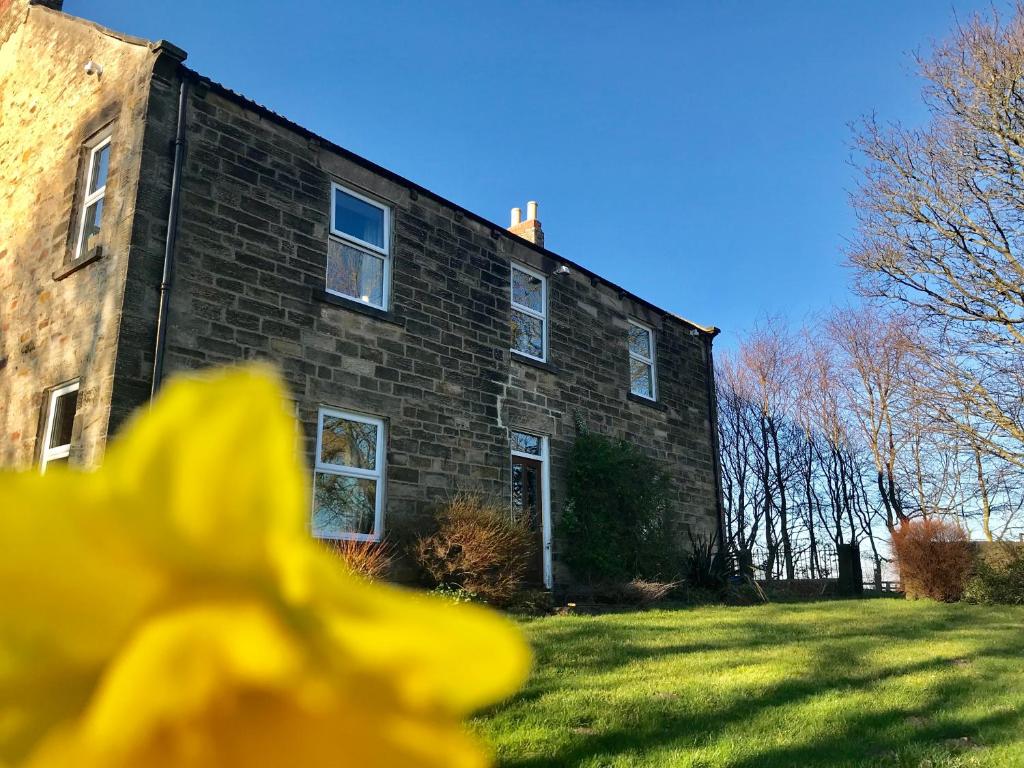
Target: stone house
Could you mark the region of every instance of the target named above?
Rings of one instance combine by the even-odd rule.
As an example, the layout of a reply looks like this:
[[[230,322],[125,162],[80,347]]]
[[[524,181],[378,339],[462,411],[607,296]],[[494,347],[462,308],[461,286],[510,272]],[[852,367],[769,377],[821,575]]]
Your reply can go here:
[[[428,526],[432,506],[458,488],[505,498],[532,520],[540,543],[536,577],[549,586],[572,581],[558,555],[571,544],[558,537],[564,468],[579,417],[595,430],[627,439],[661,462],[673,479],[678,526],[713,531],[720,514],[711,341],[717,332],[664,311],[546,247],[534,202],[505,229],[287,120],[184,66],[185,52],[170,43],[136,39],[62,13],[60,0],[0,0],[0,466],[24,468],[62,462],[86,467],[100,462],[106,441],[170,374],[251,359],[270,359],[282,369],[305,432],[313,503],[311,533],[322,537],[401,541]]]

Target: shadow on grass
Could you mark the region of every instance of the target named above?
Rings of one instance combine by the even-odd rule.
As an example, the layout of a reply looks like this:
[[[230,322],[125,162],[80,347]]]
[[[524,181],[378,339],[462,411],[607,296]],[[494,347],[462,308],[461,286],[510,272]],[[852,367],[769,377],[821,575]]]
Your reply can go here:
[[[649,755],[663,749],[682,751],[709,749],[755,720],[778,716],[781,729],[793,710],[816,698],[870,690],[873,686],[908,676],[937,673],[923,694],[909,706],[879,705],[848,714],[797,744],[765,745],[748,757],[737,756],[720,763],[741,768],[780,768],[784,766],[901,765],[926,755],[949,754],[946,742],[967,737],[973,747],[980,731],[1012,733],[1021,716],[1014,712],[994,712],[980,719],[950,716],[959,701],[969,697],[977,681],[966,674],[950,672],[960,659],[946,656],[879,666],[877,651],[892,650],[892,659],[901,659],[901,642],[946,638],[968,643],[972,658],[1019,659],[1024,651],[1024,639],[1019,626],[992,615],[992,621],[939,608],[927,614],[917,613],[893,621],[893,615],[870,616],[838,611],[838,628],[779,614],[747,616],[715,627],[715,613],[708,618],[706,630],[718,629],[713,639],[688,641],[694,634],[701,635],[702,625],[654,615],[648,625],[639,620],[589,621],[538,631],[538,673],[525,692],[497,710],[523,711],[524,707],[543,706],[544,696],[566,690],[566,677],[579,677],[577,690],[606,685],[607,676],[628,665],[697,653],[723,654],[711,665],[756,659],[758,654],[792,644],[811,657],[803,673],[759,689],[756,697],[727,700],[710,711],[687,711],[669,698],[631,701],[625,723],[591,729],[585,715],[577,722],[551,724],[565,736],[544,755],[508,757],[500,763],[509,768],[543,768],[556,766],[603,765],[620,758]],[[714,670],[709,668],[707,686],[714,688]],[[599,675],[599,682],[587,681],[587,675]]]

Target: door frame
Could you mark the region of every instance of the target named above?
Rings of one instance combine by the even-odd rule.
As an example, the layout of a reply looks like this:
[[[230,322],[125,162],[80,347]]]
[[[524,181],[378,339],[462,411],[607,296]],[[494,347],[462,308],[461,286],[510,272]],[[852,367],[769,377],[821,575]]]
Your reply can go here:
[[[519,457],[539,462],[541,466],[541,475],[542,491],[541,498],[542,508],[541,512],[542,526],[542,566],[544,586],[548,589],[552,589],[552,536],[550,490],[550,475],[549,440],[547,436],[522,429],[510,428],[508,432],[518,432],[540,438],[540,455],[512,450],[510,441],[510,472],[512,457]],[[509,502],[511,510],[512,501],[511,474],[509,488]]]

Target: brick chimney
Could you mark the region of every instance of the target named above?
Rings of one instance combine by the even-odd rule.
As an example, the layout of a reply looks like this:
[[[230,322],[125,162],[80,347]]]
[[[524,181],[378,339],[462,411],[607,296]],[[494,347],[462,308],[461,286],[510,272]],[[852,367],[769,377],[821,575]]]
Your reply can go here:
[[[541,224],[537,217],[538,203],[530,200],[527,204],[527,216],[525,221],[521,220],[522,212],[520,208],[516,207],[511,210],[511,223],[509,231],[542,247],[544,246],[544,235]]]

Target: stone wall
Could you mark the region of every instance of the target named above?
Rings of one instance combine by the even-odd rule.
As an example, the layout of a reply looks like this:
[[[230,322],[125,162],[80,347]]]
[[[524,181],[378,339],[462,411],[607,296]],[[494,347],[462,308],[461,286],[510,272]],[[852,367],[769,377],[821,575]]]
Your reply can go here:
[[[94,464],[101,455],[106,439],[124,281],[135,214],[136,191],[151,72],[157,55],[142,41],[132,40],[26,0],[5,0],[0,21],[0,329],[0,467],[28,467],[37,457],[45,391],[56,385],[79,377],[81,385],[72,441],[71,463]],[[83,143],[108,124],[113,132],[102,237],[102,257],[70,273],[67,268],[77,223],[76,197],[82,195]],[[84,64],[91,60],[102,66],[102,75],[85,73]]]
[[[563,500],[565,458],[574,435],[573,418],[577,411],[593,429],[635,442],[661,461],[674,479],[679,521],[707,529],[715,526],[716,500],[708,394],[708,336],[674,317],[658,312],[580,271],[550,278],[550,364],[540,366],[512,360],[509,305],[510,260],[516,260],[550,274],[558,264],[553,255],[314,139],[208,82],[193,86],[188,107],[189,145],[182,187],[182,221],[170,315],[167,372],[256,358],[274,360],[284,372],[306,432],[308,459],[312,459],[317,408],[320,404],[382,416],[388,423],[385,529],[387,538],[402,541],[427,525],[431,506],[456,489],[475,489],[505,500],[509,494],[509,427],[518,427],[550,435],[553,516],[556,524]],[[378,317],[324,296],[330,184],[333,179],[386,203],[393,211],[391,311]],[[626,327],[631,316],[657,329],[659,404],[630,400]],[[562,541],[554,540],[555,581],[563,584],[569,577],[558,565]]]

